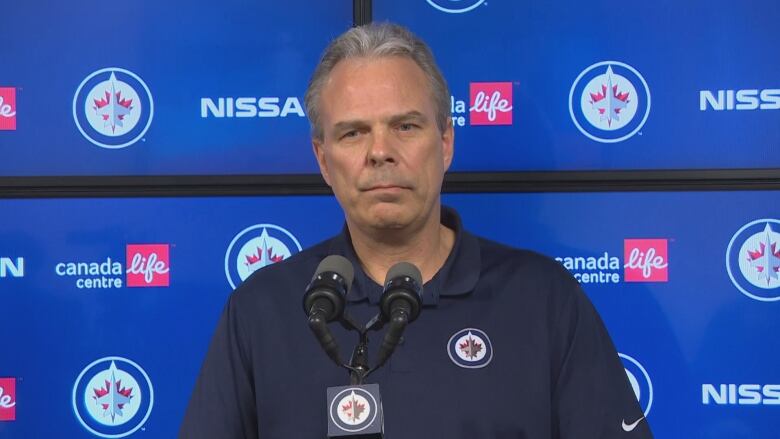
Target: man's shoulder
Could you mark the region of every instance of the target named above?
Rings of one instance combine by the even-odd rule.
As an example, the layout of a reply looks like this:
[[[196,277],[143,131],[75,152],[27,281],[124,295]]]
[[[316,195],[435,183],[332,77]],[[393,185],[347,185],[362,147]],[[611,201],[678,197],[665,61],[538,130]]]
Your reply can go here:
[[[559,262],[552,258],[537,251],[528,249],[515,247],[483,237],[475,236],[479,243],[481,260],[483,268],[500,267],[511,267],[515,269],[526,271],[527,270],[546,276],[571,278],[570,274]]]
[[[480,283],[496,296],[511,301],[521,301],[526,305],[549,307],[559,309],[569,303],[577,303],[583,293],[577,281],[562,264],[550,257],[533,250],[514,247],[478,236],[481,264]]]

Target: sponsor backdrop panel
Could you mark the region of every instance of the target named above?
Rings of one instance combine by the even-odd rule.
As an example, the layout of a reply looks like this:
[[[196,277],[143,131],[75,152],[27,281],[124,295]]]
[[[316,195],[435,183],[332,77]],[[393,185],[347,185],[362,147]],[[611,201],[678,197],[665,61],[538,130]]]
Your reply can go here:
[[[772,1],[753,2],[749,8],[730,1],[687,0],[684,6],[669,0],[651,3],[598,1],[524,2],[501,0],[374,0],[374,21],[389,20],[407,25],[431,44],[452,90],[452,113],[457,129],[458,152],[452,168],[457,171],[763,168],[780,166],[780,81],[780,59],[766,55],[775,51],[780,32],[775,24],[780,18],[780,3]]]
[[[344,219],[332,197],[268,197],[0,200],[0,295],[2,326],[8,328],[0,360],[0,437],[130,437],[167,438],[174,437],[214,326],[230,290],[258,268],[280,261],[340,230]],[[478,234],[516,246],[531,248],[557,259],[577,277],[611,332],[633,388],[658,437],[773,438],[780,391],[776,372],[780,305],[780,222],[776,207],[780,192],[514,194],[446,195],[445,202],[459,209],[466,227]],[[46,407],[46,422],[40,422],[40,407]]]
[[[0,378],[15,378],[15,421],[0,423],[0,437],[21,438],[43,437],[90,438],[89,430],[108,435],[126,433],[137,426],[150,438],[173,438],[175,434],[208,343],[231,287],[225,268],[229,245],[235,240],[247,244],[242,253],[228,255],[231,277],[236,266],[256,268],[298,251],[286,236],[292,233],[302,245],[310,246],[322,239],[324,231],[339,231],[343,221],[336,203],[328,197],[230,198],[33,200],[0,200],[0,262],[0,296],[2,325],[12,328],[0,354]],[[113,396],[123,407],[102,406]],[[45,405],[47,422],[40,422],[40,406]],[[233,282],[238,282],[250,272],[245,269]],[[152,400],[148,387],[153,389],[153,407],[145,405]],[[139,386],[128,386],[130,375]],[[119,369],[112,382],[111,367]],[[106,381],[122,385],[105,386]]]
[[[88,0],[73,3],[11,2],[3,7],[0,22],[4,43],[0,48],[0,145],[4,158],[0,163],[0,176],[101,175],[298,173],[315,171],[302,99],[308,79],[326,42],[352,25],[352,2],[270,1],[157,1],[145,0],[117,3]]]
[[[451,108],[459,150],[452,168],[456,171],[482,171],[767,168],[780,166],[780,60],[774,54],[779,32],[780,2],[763,0],[746,8],[736,2],[693,0],[682,6],[669,0],[648,4],[632,2],[522,2],[502,0],[374,0],[374,19],[396,21],[408,26],[431,43],[452,89]],[[100,175],[212,175],[316,173],[302,104],[306,84],[321,52],[331,38],[351,26],[352,2],[270,1],[140,1],[117,4],[92,0],[69,4],[12,2],[4,8],[0,23],[5,42],[0,49],[0,120],[1,176]]]

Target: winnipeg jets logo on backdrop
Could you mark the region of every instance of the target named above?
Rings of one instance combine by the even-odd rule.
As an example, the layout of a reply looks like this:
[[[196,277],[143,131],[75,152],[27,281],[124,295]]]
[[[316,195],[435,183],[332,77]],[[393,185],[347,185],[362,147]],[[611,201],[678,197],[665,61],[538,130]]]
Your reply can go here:
[[[73,100],[73,116],[78,129],[85,138],[97,146],[112,149],[122,148],[131,145],[141,139],[150,126],[153,115],[153,102],[150,90],[140,77],[130,71],[119,68],[105,68],[92,73],[79,85]]]
[[[493,348],[489,338],[484,331],[474,328],[465,328],[455,333],[449,340],[447,346],[447,351],[450,358],[456,365],[465,368],[481,368],[486,366],[492,360]]]
[[[119,438],[130,435],[142,427],[151,413],[154,397],[151,381],[145,371],[133,361],[120,357],[106,357],[95,361],[83,369],[76,380],[73,390],[72,401],[74,412],[81,425],[95,435],[106,438]]]
[[[653,399],[653,386],[649,375],[645,368],[634,358],[625,354],[619,353],[621,359],[630,384],[646,418],[648,416],[652,407]]]
[[[229,283],[234,289],[255,271],[266,266],[279,262],[288,258],[301,250],[301,246],[297,239],[290,232],[283,228],[272,224],[259,224],[244,229],[235,236],[228,247],[225,257],[225,272]]]
[[[443,12],[456,14],[457,13],[462,13],[470,11],[483,4],[487,0],[427,0],[428,3],[435,8]]]
[[[641,129],[647,119],[650,109],[650,93],[646,82],[639,72],[629,65],[615,61],[605,61],[588,66],[575,80],[569,93],[569,111],[574,124],[584,135],[593,140],[604,143],[613,143],[622,141],[631,137]]]
[[[726,255],[726,266],[729,277],[736,288],[749,297],[761,301],[775,301],[780,300],[780,220],[774,219],[759,219],[746,224],[735,233],[728,244]]]

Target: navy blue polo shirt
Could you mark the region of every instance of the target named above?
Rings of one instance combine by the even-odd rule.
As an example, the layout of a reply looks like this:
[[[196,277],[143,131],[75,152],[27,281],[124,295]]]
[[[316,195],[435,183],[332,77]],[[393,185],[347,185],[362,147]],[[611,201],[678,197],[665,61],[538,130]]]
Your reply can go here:
[[[423,286],[423,309],[418,319],[407,327],[404,338],[388,362],[366,380],[380,385],[386,438],[578,438],[648,438],[652,436],[612,342],[600,318],[576,281],[559,263],[537,253],[511,248],[464,232],[455,211],[442,208],[442,223],[457,232],[452,252],[439,272]],[[233,438],[323,438],[327,436],[326,387],[349,385],[349,374],[327,357],[311,332],[301,305],[303,293],[321,259],[334,253],[352,260],[356,272],[346,311],[363,323],[377,313],[382,287],[363,272],[345,227],[341,234],[277,264],[259,270],[238,287],[229,298],[210,345],[180,431],[180,438],[228,439]],[[334,323],[330,327],[338,341],[343,359],[348,360],[359,336]],[[384,332],[371,332],[370,336],[370,359],[372,366]]]

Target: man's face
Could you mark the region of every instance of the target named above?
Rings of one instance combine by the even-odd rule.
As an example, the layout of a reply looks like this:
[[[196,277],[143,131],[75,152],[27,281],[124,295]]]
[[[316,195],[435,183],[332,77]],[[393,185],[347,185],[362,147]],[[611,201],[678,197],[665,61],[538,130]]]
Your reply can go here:
[[[324,179],[330,185],[346,214],[348,221],[362,228],[383,229],[423,226],[438,205],[443,175],[451,163],[453,148],[453,130],[450,123],[442,134],[437,127],[435,117],[436,113],[428,79],[414,61],[400,57],[350,59],[339,62],[332,71],[320,94],[320,109],[323,138],[313,140],[314,150]]]

